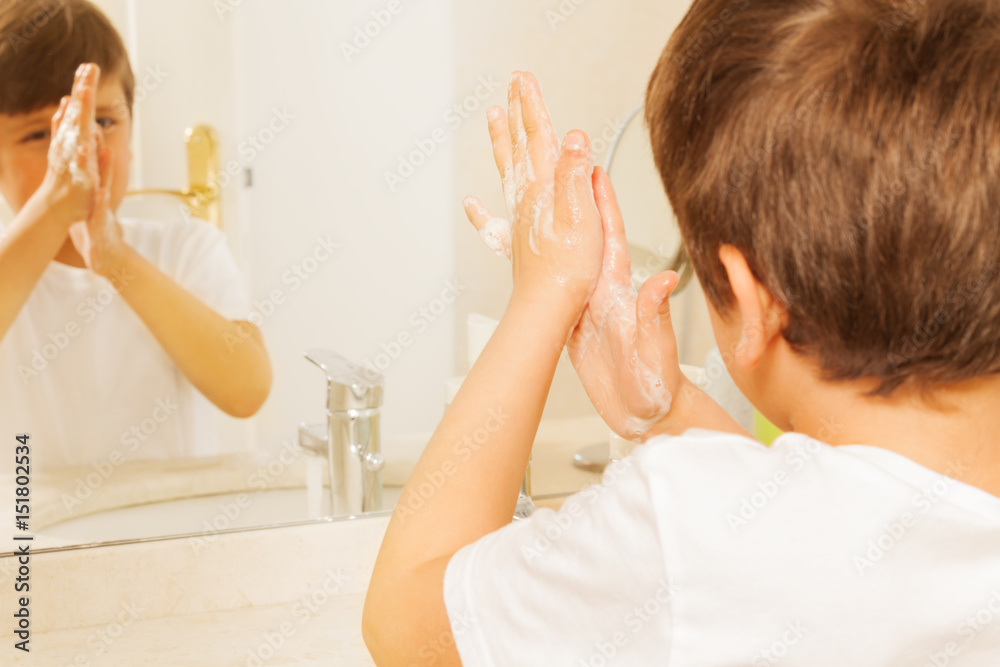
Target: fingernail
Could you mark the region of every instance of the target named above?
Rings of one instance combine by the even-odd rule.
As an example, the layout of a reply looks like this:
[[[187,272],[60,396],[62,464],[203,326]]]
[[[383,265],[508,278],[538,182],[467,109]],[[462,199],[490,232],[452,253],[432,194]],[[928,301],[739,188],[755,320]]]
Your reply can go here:
[[[463,205],[466,209],[474,205],[475,200],[473,196],[467,196],[467,197],[463,199]]]
[[[500,116],[502,109],[498,106],[493,106],[487,110],[487,117],[490,122],[497,120]]]
[[[585,146],[585,139],[582,133],[576,131],[572,131],[565,136],[564,143],[564,147],[569,150],[583,150]]]

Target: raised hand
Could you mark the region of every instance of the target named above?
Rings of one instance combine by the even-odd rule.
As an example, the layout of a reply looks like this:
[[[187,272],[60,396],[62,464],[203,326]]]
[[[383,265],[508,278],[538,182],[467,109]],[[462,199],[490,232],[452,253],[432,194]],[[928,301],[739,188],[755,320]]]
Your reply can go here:
[[[474,196],[464,201],[467,216],[493,250],[512,259],[515,295],[540,288],[554,302],[568,306],[573,315],[570,325],[575,323],[596,283],[600,267],[603,230],[592,190],[592,158],[589,140],[582,131],[570,132],[560,147],[536,79],[532,74],[516,72],[512,77],[508,95],[508,114],[498,107],[490,108],[488,116],[494,156],[500,174],[507,207],[508,219],[494,215]]]
[[[120,226],[110,206],[111,191],[113,179],[113,156],[110,149],[101,150],[99,162],[99,186],[95,192],[93,208],[87,219],[73,224],[69,230],[70,238],[88,268],[100,275],[108,277],[117,269],[120,263],[120,255],[125,246]]]
[[[680,280],[675,272],[669,271],[655,275],[645,282],[638,293],[634,288],[623,219],[609,178],[603,170],[596,169],[594,179],[596,201],[603,222],[605,243],[602,270],[598,283],[568,344],[570,357],[592,402],[607,424],[619,435],[629,440],[642,440],[656,424],[668,414],[673,402],[687,382],[680,369],[676,339],[670,319],[669,296]]]
[[[498,106],[488,111],[494,155],[501,179],[510,221],[493,214],[474,196],[465,200],[466,213],[491,250],[512,259],[517,277],[519,259],[531,252],[545,256],[540,246],[548,248],[554,214],[590,223],[596,210],[603,230],[597,281],[579,292],[588,294],[568,340],[569,355],[591,400],[608,425],[623,438],[642,439],[669,413],[673,401],[687,382],[679,367],[676,339],[670,321],[669,296],[678,283],[678,275],[670,270],[650,278],[638,293],[633,286],[624,225],[610,180],[599,167],[591,173],[589,145],[585,148],[587,168],[577,167],[577,177],[560,182],[558,169],[554,182],[548,178],[558,157],[557,138],[533,75],[515,73],[509,93],[509,111],[506,117]],[[566,234],[562,238],[568,249],[549,253],[572,264],[574,235]],[[593,266],[592,248],[581,243],[575,251],[580,266]],[[548,268],[558,275],[558,263],[550,262]],[[587,227],[589,243],[598,236]],[[548,205],[547,197],[555,197],[554,205]],[[559,165],[567,155],[565,147]]]
[[[48,154],[48,169],[41,190],[50,204],[58,209],[70,223],[88,218],[93,208],[97,185],[99,181],[99,153],[102,147],[102,138],[100,130],[96,123],[96,97],[100,74],[99,66],[85,63],[78,68],[71,95],[62,98],[59,108],[52,121],[50,142]]]

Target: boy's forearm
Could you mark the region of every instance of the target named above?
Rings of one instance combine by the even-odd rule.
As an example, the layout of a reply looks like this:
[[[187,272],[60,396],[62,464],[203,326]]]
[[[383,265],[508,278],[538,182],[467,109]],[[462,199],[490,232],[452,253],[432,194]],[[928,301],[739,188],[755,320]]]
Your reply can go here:
[[[69,225],[60,220],[58,212],[48,207],[39,199],[31,198],[14,219],[0,240],[0,342],[4,338],[21,311],[48,265],[52,262],[67,239]]]
[[[269,393],[272,379],[269,358],[259,330],[250,323],[229,321],[198,300],[131,248],[125,248],[109,278],[124,300],[143,321],[166,352],[193,385],[214,404],[229,415],[246,418],[256,413]]]
[[[376,588],[391,584],[410,568],[450,556],[462,547],[511,522],[520,487],[554,373],[570,327],[572,314],[555,312],[559,307],[531,297],[521,300],[514,298],[500,323],[432,437],[401,496],[383,543],[372,584]]]

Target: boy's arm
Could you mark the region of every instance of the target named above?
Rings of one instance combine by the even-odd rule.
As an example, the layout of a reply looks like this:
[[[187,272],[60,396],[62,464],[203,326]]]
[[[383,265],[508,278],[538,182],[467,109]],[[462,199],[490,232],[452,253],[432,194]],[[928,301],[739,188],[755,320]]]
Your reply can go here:
[[[28,201],[15,218],[0,239],[0,330],[0,342],[4,339],[46,269],[66,241],[70,220],[62,219],[58,212],[48,205],[41,195]]]
[[[107,275],[124,300],[143,321],[166,352],[191,383],[218,408],[234,417],[248,418],[257,412],[269,394],[272,377],[269,359],[260,331],[250,322],[235,322],[227,320],[177,284],[133,249],[124,244],[106,268]]]
[[[532,445],[559,356],[600,271],[601,224],[593,199],[589,145],[583,133],[571,133],[561,151],[540,98],[537,82],[514,77],[510,93],[510,122],[491,113],[491,135],[506,137],[508,156],[514,143],[510,183],[521,192],[513,233],[514,289],[507,311],[427,446],[400,499],[385,535],[368,591],[363,619],[364,638],[378,665],[434,664],[459,665],[443,597],[445,569],[452,556],[461,548],[510,523]]]
[[[88,267],[96,273],[109,280],[125,301],[141,319],[179,369],[200,392],[221,410],[234,417],[248,418],[258,411],[270,392],[272,376],[268,355],[260,331],[251,322],[230,322],[188,292],[124,242],[119,224],[109,209],[111,186],[114,177],[111,158],[101,162],[101,187],[98,191],[93,214],[85,221],[70,227],[69,234]]]
[[[0,240],[0,342],[4,338],[46,269],[66,241],[69,228],[74,221],[86,219],[94,206],[95,188],[99,174],[100,134],[93,122],[99,69],[93,65],[83,65],[78,69],[71,96],[62,99],[59,109],[52,120],[48,167],[43,183],[18,213]],[[75,107],[72,114],[79,137],[79,151],[74,157],[77,171],[89,175],[90,183],[82,183],[72,175],[69,164],[64,160],[64,148],[60,142],[67,133],[57,132],[69,107]]]

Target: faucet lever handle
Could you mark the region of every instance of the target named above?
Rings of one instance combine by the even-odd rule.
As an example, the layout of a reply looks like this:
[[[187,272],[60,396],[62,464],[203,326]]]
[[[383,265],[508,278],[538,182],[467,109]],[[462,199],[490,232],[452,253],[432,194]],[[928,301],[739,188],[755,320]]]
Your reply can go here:
[[[305,354],[306,359],[325,372],[328,383],[328,410],[332,413],[360,410],[373,410],[381,407],[384,382],[384,376],[373,368],[365,368],[330,350],[310,349]]]

